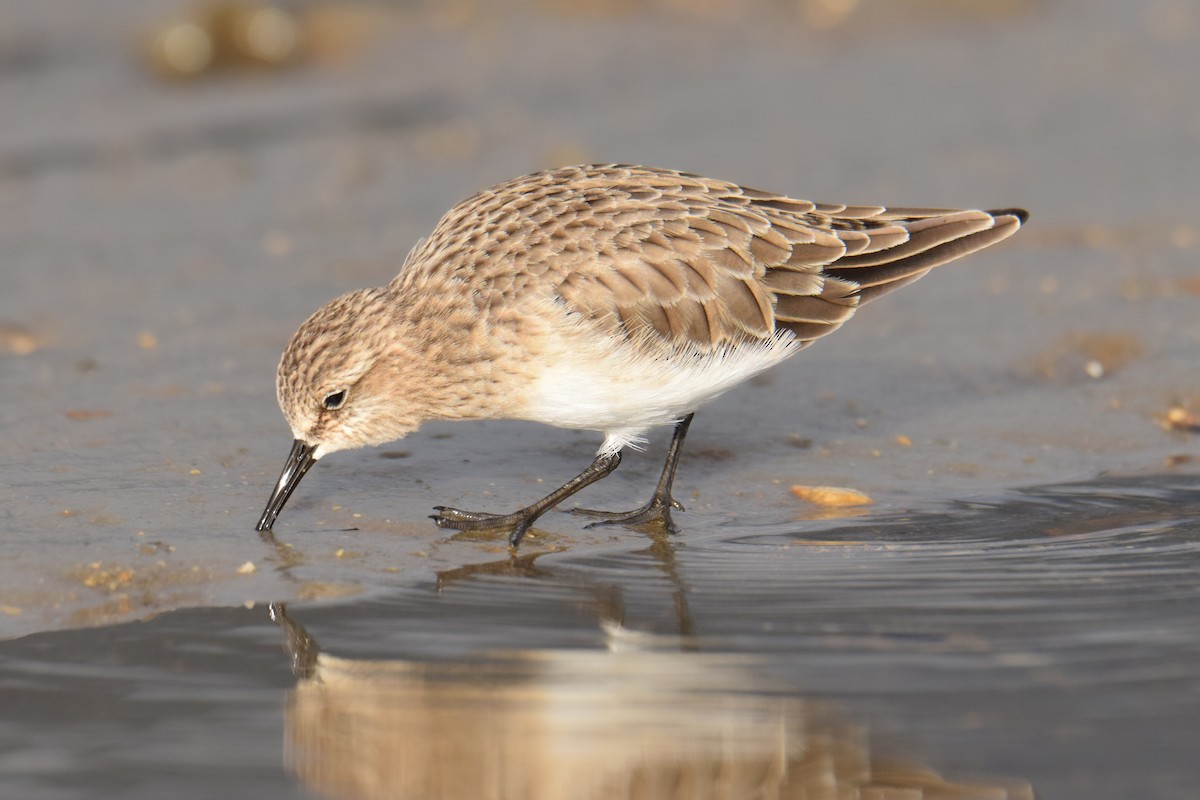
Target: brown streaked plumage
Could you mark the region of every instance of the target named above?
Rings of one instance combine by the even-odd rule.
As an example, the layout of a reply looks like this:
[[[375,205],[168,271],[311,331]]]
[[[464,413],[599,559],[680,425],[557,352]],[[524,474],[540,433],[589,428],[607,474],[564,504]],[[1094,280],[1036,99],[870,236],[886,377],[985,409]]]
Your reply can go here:
[[[297,441],[257,528],[268,530],[308,466],[329,452],[399,439],[429,419],[517,418],[604,432],[605,441],[592,466],[552,494],[513,514],[495,515],[438,507],[435,519],[442,527],[506,529],[514,546],[536,518],[566,497],[616,469],[623,446],[634,444],[654,425],[677,424],[664,474],[649,504],[633,512],[603,515],[606,522],[661,522],[672,529],[670,490],[680,446],[696,407],[840,327],[862,304],[916,280],[933,268],[1009,237],[1027,219],[1024,210],[983,211],[818,204],[675,171],[632,166],[570,166],[519,178],[475,195],[452,209],[409,256],[399,275],[385,287],[351,292],[320,309],[299,328],[280,361],[277,396]]]

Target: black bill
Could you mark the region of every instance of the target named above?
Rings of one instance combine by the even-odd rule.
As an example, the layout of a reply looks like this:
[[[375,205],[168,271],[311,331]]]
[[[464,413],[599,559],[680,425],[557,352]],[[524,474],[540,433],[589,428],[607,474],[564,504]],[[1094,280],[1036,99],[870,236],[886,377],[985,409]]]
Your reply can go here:
[[[313,455],[315,448],[299,440],[295,440],[285,465],[258,524],[256,530],[260,532],[270,530],[297,485],[316,460]]]

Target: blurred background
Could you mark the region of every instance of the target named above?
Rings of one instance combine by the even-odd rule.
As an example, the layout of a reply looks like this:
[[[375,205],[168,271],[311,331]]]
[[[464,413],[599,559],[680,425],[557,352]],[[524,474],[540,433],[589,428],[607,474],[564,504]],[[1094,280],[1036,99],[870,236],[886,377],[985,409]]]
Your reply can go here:
[[[945,718],[919,702],[925,755],[974,748],[942,762],[1050,782],[1060,797],[1189,797],[1197,774],[1171,743],[1194,741],[1197,649],[1195,572],[1200,381],[1200,91],[1200,7],[1189,0],[592,0],[289,2],[150,0],[0,0],[0,585],[0,641],[37,633],[8,664],[56,664],[81,648],[104,652],[122,624],[185,606],[212,609],[213,617],[165,617],[146,633],[182,642],[199,619],[251,629],[203,646],[233,651],[253,637],[275,688],[289,684],[261,603],[285,599],[324,608],[325,635],[373,602],[396,602],[345,637],[367,651],[383,630],[409,631],[414,591],[442,628],[418,630],[431,650],[447,635],[460,645],[556,646],[595,622],[540,621],[539,610],[574,595],[528,564],[508,561],[503,541],[450,535],[425,519],[434,504],[509,510],[583,468],[599,438],[525,423],[437,424],[388,447],[336,455],[314,468],[266,544],[252,530],[291,440],[274,401],[274,365],[296,325],[333,296],[392,279],[410,248],[459,200],[498,181],[542,168],[578,162],[622,162],[676,168],[816,201],[946,207],[1028,207],[1033,218],[1017,236],[869,307],[838,334],[699,414],[678,478],[684,533],[667,542],[624,530],[585,531],[573,516],[549,514],[525,546],[545,565],[570,566],[561,585],[628,580],[641,628],[720,633],[734,650],[833,658],[804,673],[818,689],[876,691],[873,723],[905,730],[908,646],[931,642],[966,662],[988,657],[999,678],[965,685]],[[617,508],[651,489],[667,432],[579,502]],[[428,600],[431,580],[479,573],[505,577],[474,585],[475,613],[456,607],[455,590]],[[868,503],[851,509],[813,505],[797,487],[854,488]],[[900,546],[927,537],[966,537],[980,546],[927,557]],[[1146,768],[1122,778],[1104,770],[1132,754]],[[1040,687],[1005,708],[995,686]],[[811,624],[804,637],[779,644],[764,632]],[[11,732],[17,742],[46,711],[32,706]],[[1094,693],[1045,694],[1083,674]],[[878,660],[848,679],[846,660],[867,650]],[[990,552],[1022,540],[999,569]],[[751,603],[740,594],[758,581],[771,589]],[[1102,735],[1082,718],[1106,708]],[[1103,658],[1071,660],[1101,641]],[[1127,686],[1116,702],[1097,686]],[[622,558],[646,568],[621,577]],[[106,625],[89,635],[53,631]],[[1150,712],[1176,715],[1157,728]],[[153,664],[181,662],[156,650]]]
[[[256,555],[245,536],[278,470],[289,435],[273,402],[275,361],[292,331],[313,310],[341,292],[390,280],[409,249],[453,204],[489,184],[536,169],[576,162],[629,162],[683,169],[817,201],[1031,209],[1034,219],[1017,237],[874,307],[800,359],[723,399],[701,418],[689,484],[719,512],[742,506],[729,491],[749,493],[785,519],[804,514],[788,484],[835,483],[899,505],[1122,470],[1194,469],[1197,389],[1200,115],[1193,76],[1200,74],[1200,9],[1182,0],[1128,3],[1073,0],[797,0],[417,2],[197,2],[61,0],[0,4],[0,401],[2,513],[14,552],[0,589],[17,630],[58,622],[96,599],[77,585],[176,556],[188,590],[147,594],[149,606],[284,591],[261,574],[218,589]],[[504,502],[577,470],[594,447],[591,435],[501,423],[475,426],[468,443],[436,425],[387,452],[352,452],[319,469],[283,520],[314,515],[344,529],[362,518],[407,524],[406,536],[437,536],[423,518],[432,504]],[[639,492],[658,455],[626,466],[621,498]]]

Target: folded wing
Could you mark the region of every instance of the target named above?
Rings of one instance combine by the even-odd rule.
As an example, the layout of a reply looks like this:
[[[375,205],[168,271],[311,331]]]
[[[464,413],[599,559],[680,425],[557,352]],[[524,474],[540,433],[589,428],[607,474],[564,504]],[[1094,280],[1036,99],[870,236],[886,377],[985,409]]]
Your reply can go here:
[[[564,270],[557,294],[572,310],[612,325],[612,333],[655,346],[664,344],[708,350],[771,337],[779,330],[790,330],[804,345],[839,328],[861,305],[920,278],[931,269],[1008,238],[1027,219],[1020,209],[993,211],[904,208],[818,204],[670,171],[609,167],[629,171],[610,180],[608,203],[594,202],[593,238],[601,242],[595,252]]]

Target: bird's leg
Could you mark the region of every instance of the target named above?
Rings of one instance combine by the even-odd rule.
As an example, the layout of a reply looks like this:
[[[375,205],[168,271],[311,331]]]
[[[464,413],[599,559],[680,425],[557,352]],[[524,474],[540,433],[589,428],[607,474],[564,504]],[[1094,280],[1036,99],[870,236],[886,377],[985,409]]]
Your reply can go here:
[[[668,451],[665,465],[657,485],[649,501],[641,507],[628,512],[612,512],[578,508],[570,509],[570,512],[600,518],[587,527],[608,524],[635,524],[660,523],[669,533],[676,533],[677,529],[671,515],[672,508],[684,512],[684,507],[672,497],[671,490],[683,443],[694,414],[690,413],[677,423]]]
[[[613,453],[602,453],[582,472],[548,495],[528,506],[510,514],[504,515],[465,511],[443,506],[434,507],[437,514],[430,516],[438,526],[463,530],[508,530],[510,546],[516,547],[532,523],[545,512],[576,492],[610,474],[621,463],[621,452]]]

